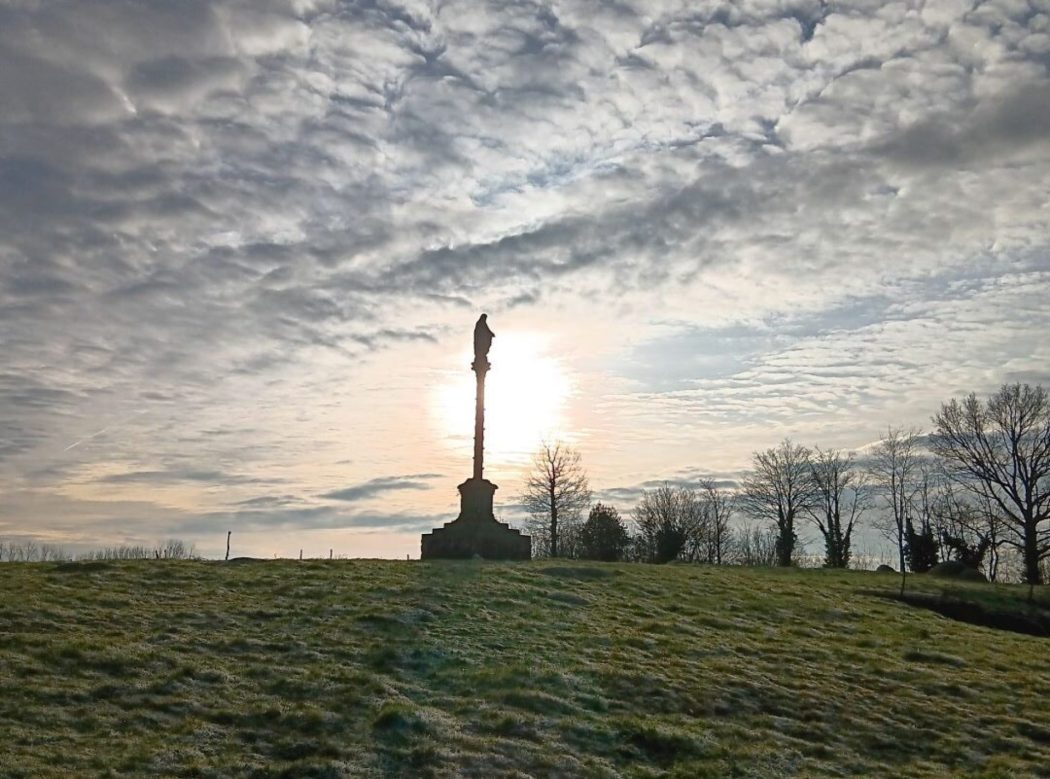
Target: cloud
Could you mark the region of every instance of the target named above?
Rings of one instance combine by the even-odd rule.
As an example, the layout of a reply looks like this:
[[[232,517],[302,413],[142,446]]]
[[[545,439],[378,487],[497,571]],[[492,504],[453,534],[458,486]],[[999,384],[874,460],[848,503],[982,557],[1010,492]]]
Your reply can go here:
[[[267,484],[282,481],[278,479],[258,479],[221,471],[180,469],[151,471],[135,471],[110,474],[100,477],[98,481],[111,484],[144,483],[151,484],[177,482],[220,484]]]
[[[990,158],[1009,158],[1046,149],[1050,143],[1050,80],[1043,79],[1016,86],[1007,94],[987,96],[965,113],[926,117],[909,126],[881,147],[881,151],[897,162],[911,166],[934,167],[970,167],[983,164]]]
[[[594,496],[596,501],[614,505],[624,513],[628,513],[641,499],[646,491],[658,489],[665,486],[693,490],[701,490],[709,481],[720,490],[734,491],[739,485],[742,472],[729,475],[722,474],[714,475],[699,472],[671,473],[664,479],[649,479],[630,486],[619,486],[603,488],[596,491]]]
[[[303,503],[303,499],[293,495],[267,495],[236,501],[234,505],[242,506],[248,509],[271,509],[282,508],[293,505]]]
[[[432,488],[426,481],[441,478],[441,474],[425,473],[404,476],[384,477],[375,478],[364,483],[322,494],[321,497],[333,500],[352,502],[356,502],[373,498],[383,493],[407,490],[427,490]]]

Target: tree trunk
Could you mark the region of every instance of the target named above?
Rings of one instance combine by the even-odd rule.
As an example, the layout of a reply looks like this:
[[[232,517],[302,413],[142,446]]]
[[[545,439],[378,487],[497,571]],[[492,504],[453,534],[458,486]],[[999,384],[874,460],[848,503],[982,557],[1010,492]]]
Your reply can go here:
[[[550,509],[551,515],[550,538],[550,556],[554,558],[558,557],[558,510],[553,489],[552,489],[550,496]]]
[[[1024,548],[1023,553],[1025,569],[1025,577],[1031,588],[1042,583],[1039,564],[1038,541],[1035,522],[1025,517],[1024,534]]]
[[[777,546],[778,566],[785,567],[790,567],[792,558],[794,542],[793,523],[790,517],[785,517],[780,524],[780,536]]]
[[[901,577],[900,597],[904,596],[906,580],[906,566],[904,546],[903,538],[900,535],[898,538],[899,558]]]
[[[841,569],[847,567],[846,553],[848,545],[842,531],[841,518],[830,513],[827,517],[827,529],[824,533],[826,552],[825,568]]]

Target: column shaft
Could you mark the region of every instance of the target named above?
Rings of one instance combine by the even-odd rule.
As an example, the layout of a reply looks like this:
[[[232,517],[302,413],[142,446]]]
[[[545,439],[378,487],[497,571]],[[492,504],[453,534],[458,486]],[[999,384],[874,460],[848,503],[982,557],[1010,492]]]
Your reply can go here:
[[[473,479],[483,479],[484,426],[484,390],[487,367],[474,365],[474,369],[477,377],[474,444]]]

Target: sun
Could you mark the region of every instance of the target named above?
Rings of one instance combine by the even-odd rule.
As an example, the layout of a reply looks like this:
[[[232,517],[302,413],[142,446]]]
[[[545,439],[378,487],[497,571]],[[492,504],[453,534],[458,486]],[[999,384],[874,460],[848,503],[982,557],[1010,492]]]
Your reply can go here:
[[[544,338],[534,333],[509,331],[498,333],[489,354],[492,367],[486,378],[486,404],[485,457],[486,465],[520,463],[528,460],[542,440],[552,440],[564,437],[566,407],[572,386],[559,361],[547,352]],[[474,420],[475,378],[469,370],[471,355],[465,351],[459,359],[464,367],[437,388],[434,399],[435,410],[449,442],[457,451],[471,452]]]

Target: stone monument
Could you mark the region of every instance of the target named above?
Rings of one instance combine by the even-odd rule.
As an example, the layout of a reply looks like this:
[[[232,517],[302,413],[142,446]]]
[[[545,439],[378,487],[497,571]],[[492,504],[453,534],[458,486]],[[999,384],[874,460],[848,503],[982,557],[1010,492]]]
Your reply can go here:
[[[488,370],[492,367],[487,358],[494,334],[487,324],[487,314],[482,314],[474,328],[474,360],[471,367],[476,375],[476,392],[473,467],[473,476],[458,486],[461,500],[461,509],[458,518],[421,536],[421,559],[458,559],[480,557],[485,559],[526,560],[531,558],[531,539],[505,523],[497,522],[493,512],[493,498],[497,485],[484,478],[484,403],[485,381]]]

